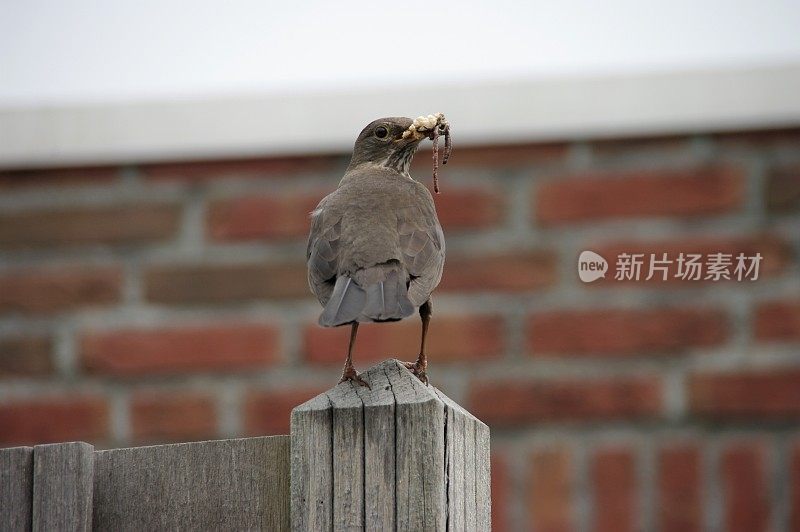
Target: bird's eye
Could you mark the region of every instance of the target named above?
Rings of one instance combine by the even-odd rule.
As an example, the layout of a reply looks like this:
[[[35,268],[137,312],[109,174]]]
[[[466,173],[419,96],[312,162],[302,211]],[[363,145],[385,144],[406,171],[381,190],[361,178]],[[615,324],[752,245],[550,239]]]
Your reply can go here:
[[[375,129],[375,136],[382,139],[388,136],[388,130],[385,126],[380,126]]]

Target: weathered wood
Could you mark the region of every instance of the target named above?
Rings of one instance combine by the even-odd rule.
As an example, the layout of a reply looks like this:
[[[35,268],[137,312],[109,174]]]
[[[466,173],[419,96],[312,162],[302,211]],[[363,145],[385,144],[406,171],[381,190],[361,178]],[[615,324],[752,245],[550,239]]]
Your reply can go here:
[[[345,382],[296,408],[292,414],[292,530],[490,530],[489,473],[489,431],[487,427],[434,387],[424,385],[399,362],[390,360],[368,369],[361,376],[372,385],[370,389]]]
[[[37,531],[67,530],[72,531],[90,531],[92,526],[93,479],[93,446],[83,442],[60,443],[34,446],[32,520],[32,530]]]
[[[356,390],[364,405],[364,484],[365,526],[366,530],[395,530],[395,446],[394,442],[395,426],[395,400],[388,374],[384,367],[384,371],[374,371],[369,376],[372,388],[357,387]]]
[[[491,479],[490,430],[486,425],[478,420],[476,424],[475,455],[476,485],[475,484],[477,509],[476,512],[477,519],[476,526],[476,530],[490,530],[492,509],[491,504]]]
[[[455,530],[489,530],[491,526],[490,465],[490,432],[487,426],[441,392],[435,391],[444,404],[448,421],[447,430],[447,465],[449,504],[452,513],[448,528]]]
[[[463,478],[463,472],[465,453],[464,445],[465,431],[465,425],[463,417],[457,417],[453,408],[445,408],[446,424],[445,473],[447,477],[448,495],[448,505],[452,509],[448,518],[454,530],[465,530],[465,501],[466,495],[463,490],[463,483],[457,480]]]
[[[12,532],[23,531],[27,532],[32,526],[32,497],[33,475],[33,447],[17,447],[15,448],[0,449],[0,530]]]
[[[329,398],[323,394],[294,409],[291,415],[291,429],[293,436],[291,440],[291,501],[292,529],[300,531],[312,530],[321,531],[332,529],[333,519],[333,477],[332,456],[333,448],[332,411]]]
[[[326,394],[332,407],[332,424],[333,446],[332,462],[333,480],[333,496],[332,513],[334,530],[345,530],[362,529],[364,524],[364,432],[363,403],[356,392],[354,383],[346,382],[337,386]]]
[[[142,530],[259,530],[280,531],[289,529],[289,438],[284,436],[223,440],[100,451],[95,454],[95,500],[93,517],[95,530],[133,531]]]
[[[404,367],[396,362],[388,368],[396,401],[396,428],[395,432],[396,472],[396,509],[398,530],[445,530],[448,512],[446,479],[444,474],[445,456],[445,435],[444,406],[437,396],[433,387],[427,387]]]

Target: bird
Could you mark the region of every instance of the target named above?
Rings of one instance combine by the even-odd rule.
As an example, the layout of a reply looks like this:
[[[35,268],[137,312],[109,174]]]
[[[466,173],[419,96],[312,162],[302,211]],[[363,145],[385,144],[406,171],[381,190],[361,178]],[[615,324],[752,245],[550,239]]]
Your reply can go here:
[[[432,195],[425,185],[410,176],[410,164],[421,141],[428,138],[434,141],[434,161],[438,161],[437,138],[444,133],[446,142],[444,163],[450,152],[449,126],[442,113],[417,118],[391,117],[377,119],[368,124],[357,137],[349,164],[336,189],[322,199],[312,213],[306,254],[310,289],[323,307],[318,322],[323,328],[350,325],[350,339],[340,382],[348,381],[370,387],[354,368],[352,356],[359,325],[365,322],[394,322],[411,316],[417,309],[421,320],[420,351],[415,362],[404,362],[405,366],[427,386],[426,338],[433,311],[431,294],[441,280],[445,258],[445,240]]]

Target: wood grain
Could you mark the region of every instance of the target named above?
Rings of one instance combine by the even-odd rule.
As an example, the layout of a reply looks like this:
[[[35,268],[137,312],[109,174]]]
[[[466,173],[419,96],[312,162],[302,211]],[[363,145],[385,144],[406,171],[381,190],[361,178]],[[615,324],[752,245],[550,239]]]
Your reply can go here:
[[[491,526],[490,467],[490,451],[489,428],[483,423],[440,391],[435,391],[444,404],[448,421],[447,440],[447,466],[450,515],[449,528],[455,530],[489,530]]]
[[[318,531],[333,530],[333,475],[332,452],[333,445],[332,412],[330,401],[327,395],[323,394],[293,409],[291,416],[291,499],[292,531]]]
[[[486,426],[434,387],[424,385],[398,361],[388,360],[371,368],[361,375],[372,388],[343,383],[296,408],[292,414],[292,529],[297,530],[490,530],[489,453],[489,430]]]
[[[394,442],[395,426],[395,398],[387,372],[385,367],[378,367],[373,371],[368,371],[363,375],[371,385],[371,390],[361,387],[355,388],[364,405],[364,485],[365,525],[366,530],[395,530],[395,446]]]
[[[355,388],[356,384],[344,381],[326,393],[332,407],[333,439],[332,455],[333,487],[333,530],[364,529],[364,432],[363,403]]]
[[[32,528],[32,497],[33,475],[33,447],[17,447],[13,448],[0,449],[0,530],[12,532],[27,531]]]
[[[33,457],[33,479],[32,530],[49,532],[53,530],[90,531],[92,526],[93,478],[94,463],[93,446],[82,442],[40,445],[34,446]]]
[[[97,530],[132,531],[143,530],[259,530],[280,531],[289,529],[289,437],[275,436],[177,444],[102,451],[96,452],[94,489],[95,493],[94,526]]]

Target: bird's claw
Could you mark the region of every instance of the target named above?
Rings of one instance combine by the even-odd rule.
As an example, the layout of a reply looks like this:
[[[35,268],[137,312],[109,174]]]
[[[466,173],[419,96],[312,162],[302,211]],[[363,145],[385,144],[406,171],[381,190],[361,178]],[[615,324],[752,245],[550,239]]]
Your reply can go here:
[[[412,372],[416,376],[427,386],[428,384],[428,379],[426,373],[427,363],[421,363],[418,361],[413,363],[409,362],[402,362],[404,366]]]
[[[355,370],[352,366],[344,370],[341,378],[339,382],[340,383],[347,381],[354,382],[359,385],[364,386],[371,390],[370,384],[363,379]]]

